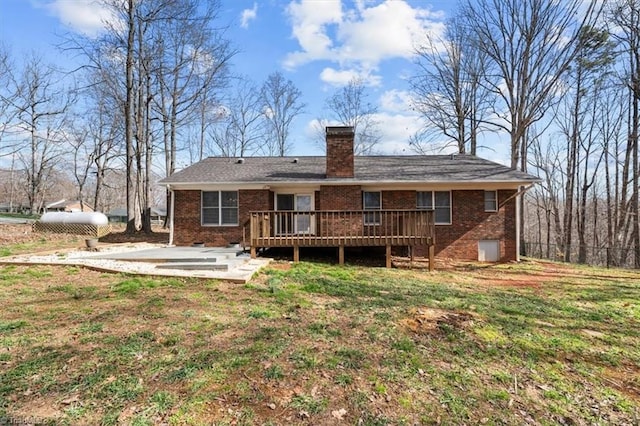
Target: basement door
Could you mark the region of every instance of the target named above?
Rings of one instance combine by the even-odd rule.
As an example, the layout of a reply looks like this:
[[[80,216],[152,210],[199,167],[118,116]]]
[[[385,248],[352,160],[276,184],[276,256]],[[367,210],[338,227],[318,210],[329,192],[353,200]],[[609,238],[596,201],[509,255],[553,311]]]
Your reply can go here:
[[[497,262],[500,258],[500,240],[480,240],[478,243],[478,261],[485,262]]]

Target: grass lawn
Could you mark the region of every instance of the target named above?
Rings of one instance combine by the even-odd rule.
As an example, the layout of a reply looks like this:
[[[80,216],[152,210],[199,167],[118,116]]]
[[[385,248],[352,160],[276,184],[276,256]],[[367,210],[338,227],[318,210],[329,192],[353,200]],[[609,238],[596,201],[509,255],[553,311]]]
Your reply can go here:
[[[599,269],[530,261],[517,265],[470,266],[435,272],[277,262],[248,285],[193,279],[140,278],[107,274],[71,267],[27,266],[0,266],[0,421],[27,419],[55,424],[178,424],[349,424],[353,425],[450,424],[639,424],[640,410],[640,272]]]

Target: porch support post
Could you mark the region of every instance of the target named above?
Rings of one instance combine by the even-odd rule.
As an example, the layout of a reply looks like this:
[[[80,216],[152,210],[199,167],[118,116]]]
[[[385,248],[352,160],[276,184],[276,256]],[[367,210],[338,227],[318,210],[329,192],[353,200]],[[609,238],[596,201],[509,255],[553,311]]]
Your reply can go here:
[[[250,250],[250,255],[252,259],[255,259],[256,257],[256,247],[253,245],[251,245]]]
[[[340,265],[344,265],[344,245],[340,245],[338,248],[338,253],[339,263]]]
[[[296,263],[300,262],[299,261],[299,247],[297,244],[293,246],[293,261]]]
[[[392,245],[388,244],[386,246],[386,268],[391,268],[391,246]]]
[[[428,257],[429,255],[429,271],[432,272],[435,270],[435,243],[434,245],[433,243],[429,245],[428,253],[429,252]]]

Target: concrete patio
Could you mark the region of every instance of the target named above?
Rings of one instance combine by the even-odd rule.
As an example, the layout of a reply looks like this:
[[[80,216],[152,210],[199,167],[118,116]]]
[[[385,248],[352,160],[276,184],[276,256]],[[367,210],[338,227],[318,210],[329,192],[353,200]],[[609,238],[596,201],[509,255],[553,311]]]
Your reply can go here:
[[[97,253],[86,249],[58,250],[53,252],[29,254],[7,257],[0,260],[4,264],[41,264],[76,265],[102,271],[144,275],[194,277],[217,279],[242,283],[248,282],[256,272],[269,263],[269,258],[252,259],[239,248],[207,247],[169,247],[144,243],[128,244],[101,244],[97,245]]]

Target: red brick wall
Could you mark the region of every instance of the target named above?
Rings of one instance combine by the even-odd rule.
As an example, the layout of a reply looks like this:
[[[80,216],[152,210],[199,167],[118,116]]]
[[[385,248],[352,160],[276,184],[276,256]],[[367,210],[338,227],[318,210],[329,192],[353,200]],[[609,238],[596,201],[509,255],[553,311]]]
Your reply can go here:
[[[404,209],[416,209],[416,205],[417,201],[416,191],[406,190],[401,190],[397,191],[382,191],[382,208],[385,209],[397,210]]]
[[[505,205],[499,208],[499,212],[484,212],[484,190],[467,190],[465,191],[452,191],[452,225],[436,225],[436,257],[463,260],[478,260],[478,240],[500,240],[500,261],[510,261],[516,259],[516,238],[515,197]],[[498,205],[514,194],[515,190],[498,191]],[[424,248],[418,250],[419,255],[425,255]]]
[[[326,175],[329,178],[344,177],[354,177],[354,133],[352,128],[330,127],[326,131]]]
[[[174,244],[181,246],[188,246],[196,242],[203,242],[208,246],[224,246],[233,242],[242,242],[242,226],[249,218],[249,212],[255,210],[273,210],[273,193],[268,190],[239,190],[239,226],[201,226],[201,190],[190,190],[188,191],[175,191]]]
[[[344,186],[321,186],[317,199],[316,210],[362,210],[362,191],[360,185],[346,185]]]
[[[441,258],[449,258],[465,260],[477,260],[479,240],[500,240],[501,261],[516,260],[516,244],[515,197],[495,212],[484,212],[484,190],[467,190],[465,191],[452,191],[452,225],[436,225],[436,257]],[[176,191],[175,195],[176,205],[174,223],[174,244],[179,245],[190,245],[195,242],[204,242],[209,246],[222,246],[232,242],[242,241],[242,226],[222,227],[200,226],[200,199],[201,191]],[[358,184],[345,186],[322,186],[315,194],[316,210],[362,210],[362,189]],[[273,210],[273,193],[267,190],[239,190],[240,225],[249,219],[249,211],[258,210]],[[416,192],[409,190],[382,192],[383,209],[416,209]],[[498,204],[514,194],[515,190],[498,191]],[[426,255],[426,247],[417,247],[417,255]]]

